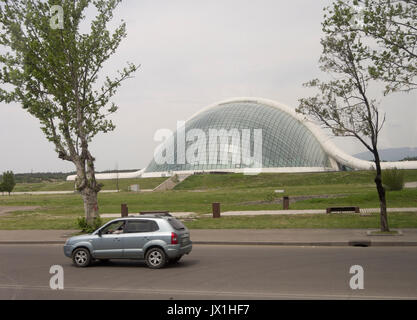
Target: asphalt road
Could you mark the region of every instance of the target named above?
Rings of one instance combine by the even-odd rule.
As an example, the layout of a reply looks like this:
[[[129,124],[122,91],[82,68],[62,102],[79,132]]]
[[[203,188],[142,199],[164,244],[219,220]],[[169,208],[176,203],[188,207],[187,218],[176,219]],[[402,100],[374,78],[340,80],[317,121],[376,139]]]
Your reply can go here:
[[[381,247],[377,248],[343,247],[285,247],[263,246],[194,246],[193,252],[179,263],[160,270],[149,270],[143,262],[118,260],[107,263],[96,263],[87,268],[77,268],[72,265],[72,261],[64,256],[60,245],[0,245],[0,299],[358,299],[417,299],[417,247]],[[361,265],[364,271],[364,290],[352,290],[348,284],[352,276],[349,272],[351,265]],[[50,290],[49,283],[52,276],[49,272],[52,265],[62,265],[64,272],[64,290]]]

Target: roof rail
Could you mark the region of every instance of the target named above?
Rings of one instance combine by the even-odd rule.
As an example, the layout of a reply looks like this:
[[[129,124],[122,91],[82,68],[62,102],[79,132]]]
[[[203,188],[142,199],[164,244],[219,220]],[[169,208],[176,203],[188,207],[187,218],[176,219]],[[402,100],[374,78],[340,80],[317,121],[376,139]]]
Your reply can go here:
[[[141,214],[139,215],[148,215],[163,216],[167,216],[172,217],[172,215],[168,212],[170,211],[144,211],[139,213]]]

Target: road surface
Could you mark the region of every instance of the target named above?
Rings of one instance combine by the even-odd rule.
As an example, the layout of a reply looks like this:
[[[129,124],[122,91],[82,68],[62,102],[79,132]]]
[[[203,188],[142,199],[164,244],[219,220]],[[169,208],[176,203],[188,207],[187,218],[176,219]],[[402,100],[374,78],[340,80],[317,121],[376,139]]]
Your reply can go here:
[[[194,246],[193,252],[179,263],[160,270],[149,270],[143,262],[118,260],[107,263],[95,263],[87,268],[77,268],[72,265],[72,261],[64,256],[61,245],[0,245],[0,299],[358,299],[417,299],[417,247],[286,247],[264,246],[219,246],[199,245]],[[64,272],[64,290],[51,290],[49,284],[52,276],[49,272],[52,265],[62,265]],[[355,275],[349,273],[352,265],[360,265],[364,271],[364,289],[352,290],[349,285],[350,279]]]

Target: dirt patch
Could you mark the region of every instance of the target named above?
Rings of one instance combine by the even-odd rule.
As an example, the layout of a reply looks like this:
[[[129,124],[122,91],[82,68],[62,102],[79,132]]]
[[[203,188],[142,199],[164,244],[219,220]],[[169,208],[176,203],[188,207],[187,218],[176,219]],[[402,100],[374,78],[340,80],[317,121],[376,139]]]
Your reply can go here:
[[[10,213],[18,211],[31,211],[41,208],[38,206],[0,206],[0,216]]]
[[[347,194],[338,194],[334,195],[312,195],[294,196],[289,196],[290,204],[293,203],[300,201],[308,200],[313,199],[317,199],[342,198],[348,196]],[[283,201],[281,197],[272,201],[262,200],[243,202],[238,203],[236,204],[244,205],[248,205],[269,204],[282,204]]]

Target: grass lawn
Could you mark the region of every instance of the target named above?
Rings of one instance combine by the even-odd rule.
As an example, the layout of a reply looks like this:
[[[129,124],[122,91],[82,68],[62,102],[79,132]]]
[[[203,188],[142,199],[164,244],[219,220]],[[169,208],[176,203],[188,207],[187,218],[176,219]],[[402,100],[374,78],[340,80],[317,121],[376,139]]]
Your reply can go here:
[[[369,216],[360,216],[357,214],[348,214],[311,214],[299,215],[257,216],[223,217],[219,219],[208,218],[204,218],[193,221],[186,222],[187,227],[191,229],[278,229],[303,228],[356,229],[379,228],[379,214],[373,214]],[[390,228],[417,228],[417,213],[393,213],[389,215],[389,224]]]
[[[253,189],[221,190],[210,190],[202,192],[184,191],[176,191],[136,193],[121,192],[117,193],[99,193],[99,205],[101,213],[119,213],[121,203],[127,203],[129,207],[129,212],[160,210],[177,211],[190,211],[198,213],[210,213],[212,202],[221,202],[221,211],[273,210],[282,209],[282,204],[271,202],[266,200],[267,195],[272,192],[270,188]],[[293,196],[306,196],[307,200],[301,200],[290,204],[290,209],[323,209],[330,206],[356,205],[365,208],[378,207],[379,203],[377,194],[374,188],[357,185],[335,185],[330,187],[321,186],[299,187],[292,187],[286,188],[286,195]],[[36,211],[54,215],[83,214],[83,203],[81,197],[77,194],[65,194],[63,195],[28,195],[4,196],[0,197],[0,206],[38,206],[42,208]],[[417,189],[407,189],[400,191],[387,192],[388,207],[417,207]],[[329,198],[316,198],[308,199],[309,195],[327,195]]]
[[[221,211],[275,210],[282,209],[282,204],[278,201],[285,195],[298,201],[290,203],[290,209],[324,209],[331,206],[358,206],[362,208],[379,207],[378,195],[372,181],[374,172],[346,172],[303,174],[263,174],[256,176],[246,176],[242,174],[212,175],[198,175],[189,177],[173,191],[136,193],[124,192],[99,194],[99,207],[101,213],[119,213],[121,203],[127,203],[131,212],[162,210],[181,212],[211,213],[212,202],[221,202]],[[32,211],[17,212],[0,215],[0,229],[77,229],[76,219],[83,215],[83,203],[79,194],[66,194],[64,195],[34,195],[0,196],[0,206],[35,206],[40,208]],[[378,228],[379,224],[378,216],[361,217],[345,214],[340,216],[332,215],[283,216],[250,218],[246,217],[227,217],[217,220],[202,218],[188,224],[192,228],[231,227],[242,228],[300,228]],[[387,207],[417,207],[417,188],[387,192]],[[417,215],[405,214],[389,214],[394,228],[398,222],[400,227],[417,227]],[[165,178],[119,180],[119,184],[123,189],[132,184],[139,183],[142,189],[148,189],[161,183]],[[407,181],[417,181],[417,170],[407,170],[405,176]],[[115,189],[115,180],[111,180],[104,188]],[[285,194],[275,194],[275,189],[285,189]],[[46,190],[57,186],[44,183]],[[277,197],[271,202],[271,194]],[[142,181],[148,181],[148,185],[144,186]],[[232,223],[239,223],[235,227]]]
[[[278,188],[293,186],[303,186],[360,184],[363,185],[370,185],[374,186],[374,182],[375,172],[371,171],[351,171],[349,172],[328,172],[306,173],[263,173],[254,176],[239,174],[208,174],[191,176],[175,188],[177,190],[189,190],[222,189],[227,188],[240,189],[273,187]],[[404,170],[404,176],[405,182],[417,181],[417,170]]]
[[[271,229],[300,228],[339,229],[337,228],[346,229],[352,228],[357,229],[379,228],[379,214],[374,214],[367,216],[360,216],[356,214],[343,213],[345,214],[307,214],[303,215],[255,216],[223,217],[219,219],[207,218],[199,218],[193,221],[185,221],[186,226],[191,229]],[[26,230],[34,229],[43,230],[55,229],[59,230],[79,229],[76,220],[76,216],[66,215],[58,217],[51,217],[40,214],[31,214],[27,213],[16,213],[0,219],[0,229],[5,230],[15,230],[13,229]],[[389,224],[390,228],[417,228],[417,213],[391,213],[389,216]],[[104,223],[112,219],[103,219]]]

